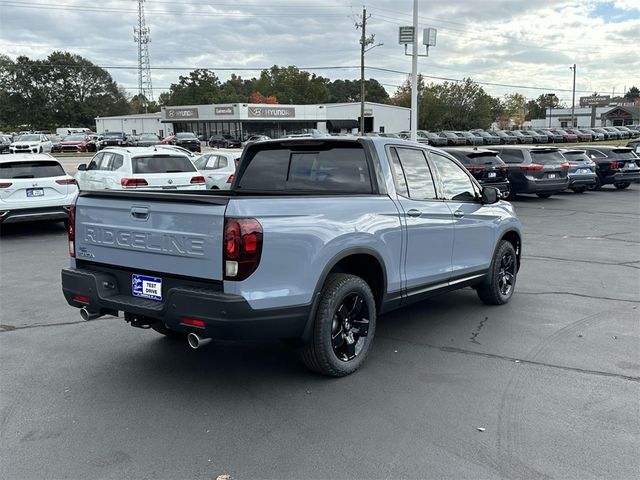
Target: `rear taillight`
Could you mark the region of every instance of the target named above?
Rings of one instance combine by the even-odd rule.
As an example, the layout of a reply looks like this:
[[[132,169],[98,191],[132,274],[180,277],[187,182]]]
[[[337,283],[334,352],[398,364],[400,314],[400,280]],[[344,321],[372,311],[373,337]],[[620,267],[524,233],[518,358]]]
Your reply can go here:
[[[471,172],[476,171],[481,171],[485,170],[485,167],[481,166],[466,166],[465,168],[469,171]]]
[[[234,179],[234,174],[231,174],[228,178],[226,183],[230,184],[233,183]]]
[[[543,169],[543,165],[539,164],[532,163],[532,164],[519,167],[524,171],[539,171]]]
[[[147,186],[148,184],[146,180],[142,178],[122,178],[121,181],[121,185],[124,187],[132,187]]]
[[[62,179],[56,180],[56,183],[62,185],[76,185],[77,183],[77,182],[74,178],[70,178],[68,179]]]
[[[503,172],[508,172],[508,168],[507,166],[503,166],[499,168],[501,169],[500,170]]]
[[[10,183],[6,182],[8,183],[0,183],[0,188],[7,188],[11,187],[12,183]]]
[[[75,257],[75,206],[71,206],[68,213],[69,217],[68,218],[68,233],[69,253],[70,257]]]
[[[561,164],[561,167],[566,170],[570,170],[569,169],[571,166],[571,164],[567,162],[565,162]]]
[[[611,161],[610,164],[610,168],[612,169],[616,169],[621,168],[622,164],[621,162],[613,161]]]
[[[249,277],[257,268],[259,264],[261,255],[263,239],[263,232],[261,224],[255,219],[251,218],[226,218],[224,228],[224,244],[223,248],[224,272],[224,280],[240,281]]]
[[[193,184],[205,184],[205,178],[202,176],[194,176],[193,178],[192,176],[190,183]]]

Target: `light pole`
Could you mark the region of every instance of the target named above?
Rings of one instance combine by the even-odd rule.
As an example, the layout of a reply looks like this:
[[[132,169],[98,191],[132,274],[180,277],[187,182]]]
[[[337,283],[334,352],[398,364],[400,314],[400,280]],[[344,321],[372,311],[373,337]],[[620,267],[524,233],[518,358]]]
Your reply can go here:
[[[573,81],[572,98],[571,119],[572,127],[576,127],[575,120],[575,116],[574,112],[575,106],[575,93],[576,71],[576,64],[575,64],[569,69],[573,71]]]
[[[546,96],[548,98],[549,106],[549,128],[551,128],[551,116],[553,101],[553,97],[556,95],[553,93],[547,93]]]

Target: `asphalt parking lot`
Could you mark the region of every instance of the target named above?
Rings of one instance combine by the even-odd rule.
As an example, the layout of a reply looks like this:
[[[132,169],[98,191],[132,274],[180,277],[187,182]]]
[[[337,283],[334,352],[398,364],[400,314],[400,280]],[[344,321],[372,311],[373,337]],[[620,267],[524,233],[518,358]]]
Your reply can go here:
[[[173,478],[210,479],[227,472],[234,479],[265,478],[505,478],[632,479],[640,472],[640,199],[640,184],[621,191],[608,187],[596,193],[558,195],[546,200],[523,196],[514,202],[524,226],[524,255],[515,296],[506,307],[484,307],[471,289],[450,293],[380,318],[374,348],[363,368],[347,378],[329,379],[310,374],[297,358],[296,351],[278,342],[246,343],[218,342],[195,352],[185,344],[126,325],[122,318],[105,317],[91,322],[81,321],[77,310],[66,305],[60,290],[59,270],[67,264],[66,233],[60,224],[11,225],[4,228],[0,240],[0,370],[1,374],[0,473],[1,478]]]

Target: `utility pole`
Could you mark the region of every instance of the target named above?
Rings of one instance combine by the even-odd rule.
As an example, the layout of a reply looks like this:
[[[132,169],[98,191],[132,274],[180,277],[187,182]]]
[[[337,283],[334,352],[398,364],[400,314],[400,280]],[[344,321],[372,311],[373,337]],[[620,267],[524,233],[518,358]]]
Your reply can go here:
[[[571,66],[570,68],[573,72],[573,81],[572,98],[571,119],[572,127],[576,127],[575,118],[575,95],[576,73],[576,64],[574,64],[572,68]]]
[[[366,33],[366,25],[367,21],[371,16],[367,16],[366,7],[363,6],[363,10],[361,22],[355,22],[356,29],[361,29],[361,34],[360,43],[361,47],[360,52],[361,60],[360,91],[360,126],[359,124],[360,135],[365,135],[365,97],[366,93],[365,84],[365,54],[372,49],[383,44],[381,43],[374,45],[375,39],[375,35],[373,34],[367,38]]]

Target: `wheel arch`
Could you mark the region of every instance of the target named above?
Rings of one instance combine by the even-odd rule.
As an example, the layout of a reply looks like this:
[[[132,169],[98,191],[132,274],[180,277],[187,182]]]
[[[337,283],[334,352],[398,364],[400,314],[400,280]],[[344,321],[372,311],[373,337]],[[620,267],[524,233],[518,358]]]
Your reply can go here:
[[[522,241],[521,236],[519,232],[515,230],[509,230],[501,235],[500,241],[507,241],[511,243],[516,253],[517,259],[518,269],[519,271],[520,265],[521,254],[522,246]]]

